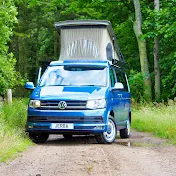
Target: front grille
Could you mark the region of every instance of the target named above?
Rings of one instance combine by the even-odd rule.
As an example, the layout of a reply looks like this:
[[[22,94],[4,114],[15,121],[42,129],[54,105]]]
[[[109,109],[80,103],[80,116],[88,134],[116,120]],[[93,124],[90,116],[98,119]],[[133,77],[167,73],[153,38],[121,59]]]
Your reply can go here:
[[[63,110],[81,110],[86,109],[86,103],[88,102],[84,101],[64,101],[67,103],[67,107]],[[59,110],[58,105],[60,101],[41,101],[41,107],[37,109],[44,110]]]
[[[54,122],[61,123],[59,122],[64,123],[82,123],[86,122],[95,123],[102,123],[103,121],[103,117],[101,116],[87,116],[83,117],[73,116],[63,116],[65,117],[61,116],[28,116],[28,122]]]

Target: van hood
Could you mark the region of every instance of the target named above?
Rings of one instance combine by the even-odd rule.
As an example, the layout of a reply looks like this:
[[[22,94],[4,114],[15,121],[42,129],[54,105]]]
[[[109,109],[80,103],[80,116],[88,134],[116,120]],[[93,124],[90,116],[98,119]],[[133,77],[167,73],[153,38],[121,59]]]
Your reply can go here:
[[[33,92],[31,96],[31,99],[50,100],[56,100],[60,99],[65,100],[85,100],[100,99],[107,98],[108,87],[90,86],[47,86],[45,87],[37,87]]]

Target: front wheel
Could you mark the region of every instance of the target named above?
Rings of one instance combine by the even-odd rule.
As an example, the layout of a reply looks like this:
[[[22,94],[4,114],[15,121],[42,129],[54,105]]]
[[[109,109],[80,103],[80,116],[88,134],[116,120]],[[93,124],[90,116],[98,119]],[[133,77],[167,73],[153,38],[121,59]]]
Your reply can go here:
[[[109,144],[113,143],[116,138],[117,132],[117,130],[115,122],[113,118],[113,117],[110,116],[108,122],[108,124],[107,131],[103,132],[102,134],[98,135],[95,136],[98,143],[105,144]]]
[[[49,134],[45,133],[38,133],[40,134],[33,133],[29,133],[29,137],[34,143],[38,144],[45,143],[47,140],[49,136]]]

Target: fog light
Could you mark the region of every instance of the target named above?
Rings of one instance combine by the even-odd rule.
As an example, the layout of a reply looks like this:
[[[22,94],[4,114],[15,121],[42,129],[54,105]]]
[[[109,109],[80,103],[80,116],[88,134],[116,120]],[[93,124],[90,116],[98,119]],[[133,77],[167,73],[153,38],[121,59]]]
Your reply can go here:
[[[29,125],[28,128],[32,128],[34,127]]]

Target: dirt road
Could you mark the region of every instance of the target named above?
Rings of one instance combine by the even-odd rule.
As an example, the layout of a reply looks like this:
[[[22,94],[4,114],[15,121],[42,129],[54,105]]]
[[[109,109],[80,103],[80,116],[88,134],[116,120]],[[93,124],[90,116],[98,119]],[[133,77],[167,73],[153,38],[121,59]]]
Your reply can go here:
[[[168,145],[165,140],[155,138],[145,133],[141,133],[133,131],[130,139],[126,139],[124,140],[118,139],[111,145],[103,145],[97,144],[93,137],[88,136],[84,137],[77,136],[70,140],[63,139],[63,137],[59,135],[51,136],[47,143],[43,145],[36,145],[31,147],[20,156],[11,162],[4,164],[0,164],[0,176],[88,176],[92,175],[97,176],[145,176],[176,176],[176,146]]]

